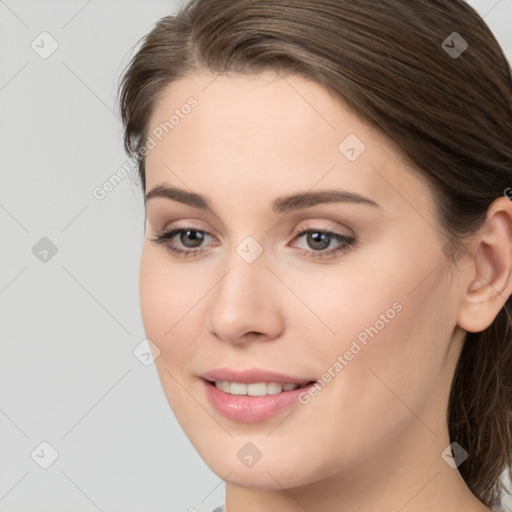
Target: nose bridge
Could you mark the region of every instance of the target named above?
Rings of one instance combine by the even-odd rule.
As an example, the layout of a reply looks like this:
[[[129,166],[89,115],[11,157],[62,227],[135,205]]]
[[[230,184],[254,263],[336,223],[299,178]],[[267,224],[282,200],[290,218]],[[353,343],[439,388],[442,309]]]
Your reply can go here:
[[[267,259],[262,247],[254,240],[249,237],[241,242],[226,259],[227,270],[217,284],[211,299],[211,305],[209,319],[209,330],[223,340],[234,342],[241,341],[246,333],[253,332],[261,333],[265,338],[275,336],[281,328],[281,316],[279,307],[275,280],[267,267]]]

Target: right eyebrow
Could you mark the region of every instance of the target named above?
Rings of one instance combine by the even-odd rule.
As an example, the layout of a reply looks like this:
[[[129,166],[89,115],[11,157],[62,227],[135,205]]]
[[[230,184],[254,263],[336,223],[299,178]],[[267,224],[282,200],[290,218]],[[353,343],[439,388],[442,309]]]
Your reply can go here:
[[[173,187],[169,187],[165,185],[159,185],[155,187],[145,195],[145,200],[146,202],[151,199],[157,197],[161,197],[177,201],[195,208],[207,210],[213,213],[213,211],[209,205],[205,197],[204,197],[199,194],[180,189]]]

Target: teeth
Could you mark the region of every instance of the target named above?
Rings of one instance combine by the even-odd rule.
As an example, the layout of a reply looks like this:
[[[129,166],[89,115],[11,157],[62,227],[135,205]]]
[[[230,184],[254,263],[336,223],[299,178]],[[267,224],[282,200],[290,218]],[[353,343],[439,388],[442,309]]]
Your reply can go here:
[[[215,386],[219,389],[227,393],[238,395],[261,396],[277,394],[283,391],[288,391],[296,389],[300,387],[299,384],[291,383],[285,383],[283,384],[275,382],[265,383],[266,382],[252,383],[248,384],[242,383],[223,381],[215,381]]]

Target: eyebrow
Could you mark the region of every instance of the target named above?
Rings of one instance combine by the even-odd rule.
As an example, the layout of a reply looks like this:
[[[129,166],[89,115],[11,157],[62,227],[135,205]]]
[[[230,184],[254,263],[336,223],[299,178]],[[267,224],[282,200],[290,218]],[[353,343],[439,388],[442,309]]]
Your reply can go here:
[[[340,190],[321,190],[323,191],[297,193],[292,195],[278,197],[273,203],[272,208],[275,213],[283,213],[312,207],[319,204],[332,203],[347,203],[368,205],[374,207],[381,207],[374,201],[356,193]],[[195,208],[207,211],[214,213],[206,198],[200,194],[177,188],[164,185],[157,185],[144,196],[146,202],[153,198],[158,197],[165,198],[179,202]]]

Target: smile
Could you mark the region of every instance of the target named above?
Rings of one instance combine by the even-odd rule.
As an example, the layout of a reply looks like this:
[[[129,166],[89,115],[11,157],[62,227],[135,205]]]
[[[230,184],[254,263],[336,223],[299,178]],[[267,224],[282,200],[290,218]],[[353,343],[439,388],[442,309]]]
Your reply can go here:
[[[216,388],[226,393],[235,395],[261,396],[278,394],[284,391],[292,391],[302,386],[297,383],[262,382],[252,383],[244,383],[224,381],[215,381]]]
[[[290,406],[299,402],[299,395],[307,391],[316,381],[306,383],[300,386],[296,383],[261,382],[249,383],[244,383],[224,381],[210,381],[202,379],[203,386],[205,390],[206,398],[214,410],[231,420],[246,423],[252,423],[263,422],[283,411]]]

